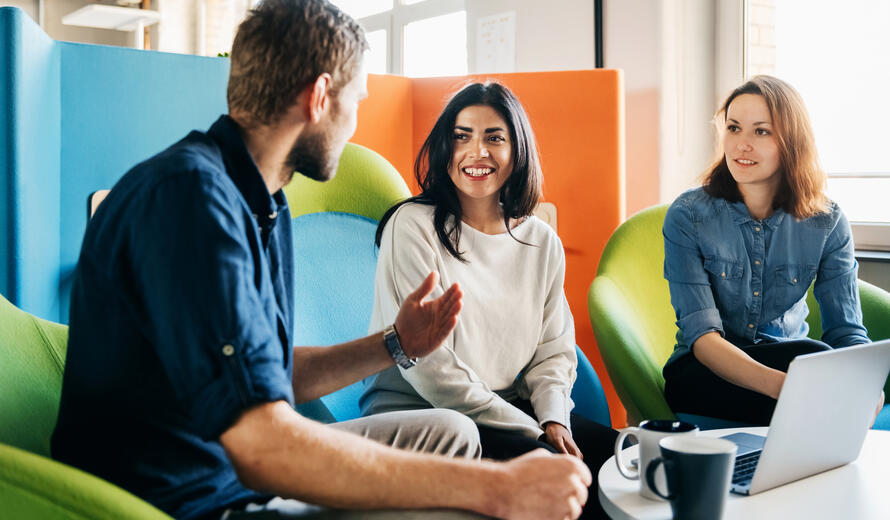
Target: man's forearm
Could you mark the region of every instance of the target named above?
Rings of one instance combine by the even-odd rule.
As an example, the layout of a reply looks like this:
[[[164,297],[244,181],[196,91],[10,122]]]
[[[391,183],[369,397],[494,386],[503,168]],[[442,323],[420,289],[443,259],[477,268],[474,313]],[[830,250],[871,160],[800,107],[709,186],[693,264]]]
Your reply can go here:
[[[499,516],[500,488],[504,479],[501,465],[489,462],[470,461],[399,451],[300,417],[284,402],[262,404],[246,412],[235,426],[224,434],[221,440],[243,484],[258,491],[336,508],[398,509],[413,508],[455,508],[475,511],[486,515]],[[262,430],[262,440],[254,437]]]
[[[394,363],[384,344],[382,331],[366,337],[340,344],[327,347],[294,347],[293,386],[295,401],[300,403],[321,397],[378,372],[390,366]]]

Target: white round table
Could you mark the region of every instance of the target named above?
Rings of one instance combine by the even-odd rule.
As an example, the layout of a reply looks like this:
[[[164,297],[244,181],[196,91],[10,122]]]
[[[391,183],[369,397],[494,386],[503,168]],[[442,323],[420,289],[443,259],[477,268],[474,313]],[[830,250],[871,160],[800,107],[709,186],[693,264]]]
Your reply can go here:
[[[890,431],[869,430],[858,459],[847,465],[750,496],[729,495],[724,513],[724,520],[747,519],[782,519],[835,520],[839,519],[876,520],[890,520]],[[611,518],[619,520],[671,520],[670,504],[663,501],[652,501],[638,495],[639,482],[626,479],[619,474],[613,456],[604,463],[598,474],[600,503]],[[713,430],[705,431],[699,434],[716,437],[739,432],[766,435],[768,427]],[[625,449],[629,459],[637,457],[638,445]]]

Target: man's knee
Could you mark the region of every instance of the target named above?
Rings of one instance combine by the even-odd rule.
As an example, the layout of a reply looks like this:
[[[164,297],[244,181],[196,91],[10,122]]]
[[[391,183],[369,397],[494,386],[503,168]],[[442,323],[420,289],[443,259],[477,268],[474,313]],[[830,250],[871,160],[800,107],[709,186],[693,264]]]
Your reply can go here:
[[[457,411],[446,409],[433,409],[428,411],[427,425],[431,428],[433,446],[431,451],[447,456],[469,458],[480,458],[482,452],[478,429],[475,423],[468,417]]]

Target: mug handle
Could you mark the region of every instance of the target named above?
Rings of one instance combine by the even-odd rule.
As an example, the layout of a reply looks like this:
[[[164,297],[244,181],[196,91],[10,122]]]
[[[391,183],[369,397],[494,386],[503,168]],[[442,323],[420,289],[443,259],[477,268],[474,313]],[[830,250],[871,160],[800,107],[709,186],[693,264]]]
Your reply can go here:
[[[624,463],[622,459],[622,449],[624,441],[628,436],[633,436],[639,440],[639,428],[631,426],[621,430],[619,435],[616,440],[614,448],[616,464],[621,475],[630,480],[638,480],[640,477],[640,471]]]
[[[670,461],[666,461],[661,457],[656,457],[651,461],[646,469],[646,481],[649,487],[655,494],[664,499],[670,501],[675,500],[675,495],[671,494],[665,495],[659,491],[656,484],[655,475],[659,464],[663,463],[665,467],[665,472],[670,464]]]

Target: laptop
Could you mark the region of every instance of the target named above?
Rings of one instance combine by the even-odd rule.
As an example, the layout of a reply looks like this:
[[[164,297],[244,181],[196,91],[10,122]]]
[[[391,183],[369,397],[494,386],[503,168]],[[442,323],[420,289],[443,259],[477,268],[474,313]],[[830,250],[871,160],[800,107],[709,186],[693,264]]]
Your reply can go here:
[[[751,495],[850,463],[857,458],[873,419],[879,396],[890,372],[890,339],[877,342],[799,356],[791,363],[771,421],[767,437],[742,433],[722,437],[736,443],[738,447],[731,491],[736,494]]]

